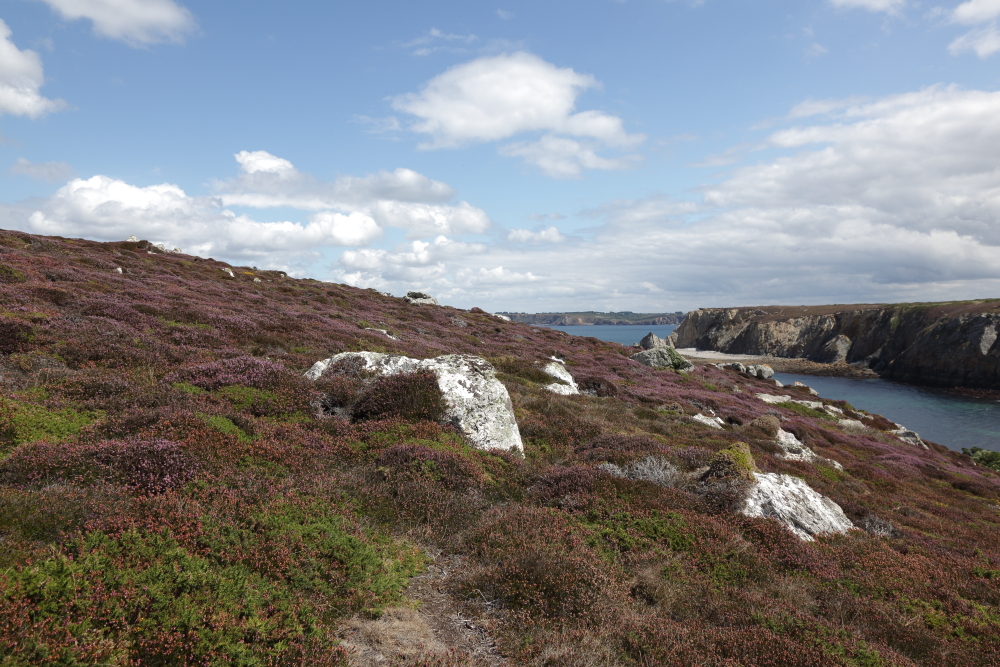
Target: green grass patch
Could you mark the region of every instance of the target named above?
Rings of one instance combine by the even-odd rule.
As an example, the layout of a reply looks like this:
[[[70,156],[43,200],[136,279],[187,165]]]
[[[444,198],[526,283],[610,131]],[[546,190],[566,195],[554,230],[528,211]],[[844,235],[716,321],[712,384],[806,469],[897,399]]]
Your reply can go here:
[[[788,401],[776,404],[776,407],[783,408],[797,413],[803,416],[818,419],[822,419],[828,421],[836,421],[833,417],[824,411],[813,409],[801,404]]]
[[[46,440],[53,442],[63,442],[79,433],[81,429],[94,421],[98,416],[94,413],[65,408],[60,410],[50,410],[38,405],[0,398],[0,444],[6,448],[33,441]]]

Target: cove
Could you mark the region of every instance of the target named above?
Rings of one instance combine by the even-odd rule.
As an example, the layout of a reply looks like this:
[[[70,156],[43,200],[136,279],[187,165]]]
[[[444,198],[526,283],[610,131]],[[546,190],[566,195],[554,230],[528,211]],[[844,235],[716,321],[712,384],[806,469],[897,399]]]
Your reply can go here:
[[[882,415],[919,433],[921,437],[958,451],[964,448],[978,447],[1000,452],[1000,401],[993,399],[975,399],[930,388],[902,384],[880,379],[857,379],[776,373],[774,377],[786,385],[799,381],[817,390],[822,397],[837,400],[845,400],[857,408]]]
[[[775,377],[787,385],[799,381],[816,389],[822,397],[847,401],[857,408],[882,415],[920,434],[922,438],[938,443],[956,451],[966,448],[977,447],[1000,452],[1000,401],[965,397],[930,388],[901,384],[879,379],[857,379],[776,373]],[[673,325],[652,326],[646,325],[571,325],[573,326],[549,326],[572,335],[593,337],[630,346],[651,331],[663,339],[677,327]]]

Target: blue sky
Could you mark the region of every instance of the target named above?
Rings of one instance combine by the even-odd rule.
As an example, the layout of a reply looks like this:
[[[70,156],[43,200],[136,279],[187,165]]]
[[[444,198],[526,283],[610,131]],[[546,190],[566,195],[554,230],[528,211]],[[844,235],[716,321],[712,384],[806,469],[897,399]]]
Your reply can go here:
[[[450,305],[498,310],[685,310],[701,306],[980,298],[1000,295],[1000,0],[924,4],[910,0],[533,2],[463,3],[175,2],[171,0],[7,0],[0,9],[0,225],[42,234],[118,241],[132,234],[203,256],[399,293],[422,288]]]

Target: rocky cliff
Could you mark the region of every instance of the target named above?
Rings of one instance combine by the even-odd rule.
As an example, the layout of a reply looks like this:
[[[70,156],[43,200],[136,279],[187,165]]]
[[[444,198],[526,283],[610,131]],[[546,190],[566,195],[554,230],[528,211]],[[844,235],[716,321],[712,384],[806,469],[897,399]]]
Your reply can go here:
[[[735,354],[748,354],[806,358],[816,362],[866,365],[884,378],[932,386],[1000,389],[1000,345],[997,341],[1000,324],[1000,299],[949,303],[797,307],[756,307],[725,309],[703,309],[690,312],[676,331],[678,348],[691,347]]]

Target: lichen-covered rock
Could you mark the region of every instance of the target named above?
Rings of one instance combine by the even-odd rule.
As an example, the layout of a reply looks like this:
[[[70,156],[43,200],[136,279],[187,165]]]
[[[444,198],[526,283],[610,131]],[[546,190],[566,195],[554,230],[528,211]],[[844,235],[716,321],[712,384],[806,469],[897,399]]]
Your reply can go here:
[[[415,305],[439,305],[438,300],[430,295],[422,292],[413,291],[409,291],[403,299],[409,303]]]
[[[494,367],[482,358],[471,355],[446,355],[421,361],[407,357],[370,352],[345,352],[315,363],[304,375],[311,380],[319,379],[328,368],[343,363],[356,363],[364,370],[382,375],[411,373],[424,369],[434,372],[447,406],[443,417],[455,426],[474,447],[481,449],[496,449],[524,451],[511,400],[505,386],[496,379]]]
[[[928,449],[927,445],[923,442],[917,433],[899,424],[895,424],[898,428],[892,431],[899,439],[908,444],[926,449]]]
[[[657,347],[631,356],[632,359],[652,368],[668,368],[679,371],[685,372],[691,370],[694,366],[673,348],[669,347]]]
[[[561,382],[545,385],[544,389],[557,394],[564,395],[576,395],[580,393],[579,388],[573,377],[561,362],[556,361],[552,361],[547,364],[542,369],[545,373]]]
[[[771,473],[758,473],[754,484],[744,501],[739,512],[750,517],[776,518],[801,539],[811,541],[816,535],[845,533],[854,527],[838,504],[815,491],[802,479],[788,475]]]
[[[748,366],[746,372],[753,376],[764,380],[772,378],[774,374],[774,371],[772,367],[766,364],[757,364]]]

